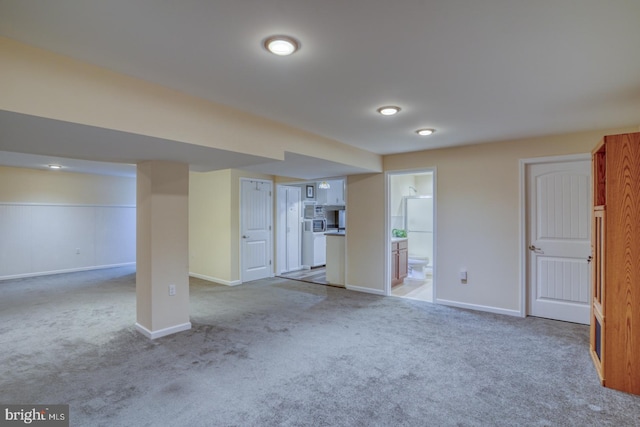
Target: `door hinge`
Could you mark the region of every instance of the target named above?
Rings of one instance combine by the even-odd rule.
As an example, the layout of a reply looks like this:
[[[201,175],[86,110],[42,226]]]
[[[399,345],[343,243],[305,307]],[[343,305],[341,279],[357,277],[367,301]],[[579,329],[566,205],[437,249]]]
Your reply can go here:
[[[269,261],[269,265],[272,265],[272,261],[270,259]]]
[[[273,226],[269,225],[269,231],[271,231],[272,227]]]

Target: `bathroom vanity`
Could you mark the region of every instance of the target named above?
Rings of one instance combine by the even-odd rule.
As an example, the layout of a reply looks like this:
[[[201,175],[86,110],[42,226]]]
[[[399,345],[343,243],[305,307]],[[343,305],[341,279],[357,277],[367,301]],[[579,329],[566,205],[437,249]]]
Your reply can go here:
[[[391,243],[391,286],[395,286],[401,284],[408,275],[408,238],[392,238]]]

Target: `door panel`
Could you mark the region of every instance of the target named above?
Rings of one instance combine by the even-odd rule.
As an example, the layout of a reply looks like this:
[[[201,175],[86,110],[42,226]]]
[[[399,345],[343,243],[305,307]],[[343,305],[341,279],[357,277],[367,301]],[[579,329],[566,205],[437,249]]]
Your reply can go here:
[[[241,180],[241,232],[242,278],[243,282],[261,279],[271,276],[272,220],[272,206],[271,183],[267,181]]]
[[[300,220],[301,216],[301,188],[297,187],[288,187],[286,196],[287,200],[286,206],[287,210],[286,221],[286,253],[287,271],[292,271],[301,269],[301,224]]]
[[[528,262],[528,314],[542,317],[587,324],[589,323],[589,283],[590,271],[587,259],[591,252],[590,243],[590,160],[552,163],[532,164],[527,166],[528,238],[529,253]]]

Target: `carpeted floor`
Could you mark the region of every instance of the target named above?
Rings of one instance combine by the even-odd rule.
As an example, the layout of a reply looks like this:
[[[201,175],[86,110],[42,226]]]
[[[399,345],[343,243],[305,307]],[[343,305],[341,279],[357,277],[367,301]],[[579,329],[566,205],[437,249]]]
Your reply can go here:
[[[380,297],[341,289],[276,278],[228,288],[192,278],[191,285],[192,330],[151,341],[135,332],[135,274],[130,267],[0,282],[0,403],[70,403],[72,426],[597,426],[640,426],[640,398],[601,387],[588,354],[588,327],[536,318],[523,319],[456,309],[413,300]]]

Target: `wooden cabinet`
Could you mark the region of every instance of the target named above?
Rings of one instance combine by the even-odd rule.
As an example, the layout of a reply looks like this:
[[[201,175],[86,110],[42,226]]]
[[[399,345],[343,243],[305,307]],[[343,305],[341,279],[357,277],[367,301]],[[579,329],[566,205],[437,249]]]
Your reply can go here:
[[[640,394],[640,133],[606,136],[593,152],[593,173],[592,264],[592,288],[590,352],[603,385],[629,393]]]
[[[392,241],[392,255],[391,259],[392,269],[391,285],[395,286],[402,283],[408,274],[408,243],[407,239],[401,239]]]

